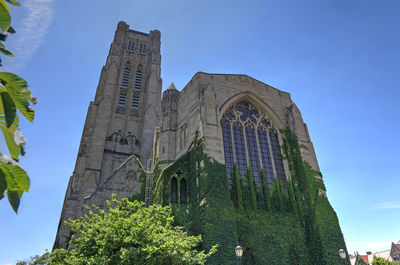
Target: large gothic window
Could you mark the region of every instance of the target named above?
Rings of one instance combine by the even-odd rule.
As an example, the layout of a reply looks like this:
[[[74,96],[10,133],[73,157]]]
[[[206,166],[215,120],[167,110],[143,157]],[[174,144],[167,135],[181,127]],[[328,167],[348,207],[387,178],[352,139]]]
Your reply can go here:
[[[239,174],[244,175],[248,165],[252,169],[255,182],[261,186],[260,172],[261,168],[265,171],[269,185],[271,186],[273,181],[273,177],[277,176],[284,185],[286,181],[285,171],[283,164],[277,131],[272,127],[270,123],[262,112],[258,110],[247,101],[241,101],[230,108],[223,116],[221,123],[223,135],[223,140],[226,169],[229,176],[234,163],[238,164]]]

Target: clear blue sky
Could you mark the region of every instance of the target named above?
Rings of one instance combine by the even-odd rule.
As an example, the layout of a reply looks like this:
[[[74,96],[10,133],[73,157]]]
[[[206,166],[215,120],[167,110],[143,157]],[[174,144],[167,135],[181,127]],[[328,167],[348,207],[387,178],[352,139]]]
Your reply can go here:
[[[20,7],[12,8],[13,20],[17,33],[6,41],[6,46],[16,53],[16,58],[3,60],[7,70],[16,72],[28,81],[33,92],[38,98],[34,123],[23,122],[21,128],[28,141],[25,156],[20,164],[30,173],[31,191],[23,196],[18,216],[13,212],[6,200],[0,201],[1,219],[0,264],[15,264],[16,260],[42,253],[53,244],[68,180],[73,170],[88,105],[94,96],[101,69],[105,62],[118,20],[124,20],[135,30],[146,32],[155,28],[162,32],[162,68],[163,90],[172,82],[181,90],[197,71],[216,73],[239,73],[248,75],[291,94],[309,128],[327,188],[330,201],[337,213],[349,251],[376,251],[389,249],[392,240],[400,241],[400,177],[399,135],[400,127],[399,109],[400,59],[400,0],[276,0],[244,1],[224,0],[214,1],[96,0],[82,1],[28,0]]]

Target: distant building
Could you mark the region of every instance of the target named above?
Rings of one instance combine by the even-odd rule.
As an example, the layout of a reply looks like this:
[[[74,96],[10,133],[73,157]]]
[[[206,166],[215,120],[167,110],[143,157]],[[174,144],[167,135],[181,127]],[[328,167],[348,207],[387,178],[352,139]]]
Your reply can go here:
[[[395,245],[392,241],[392,244],[390,252],[390,257],[392,260],[400,263],[400,241],[396,244]]]
[[[392,242],[391,250],[387,250],[373,253],[368,251],[367,253],[366,251],[366,255],[359,255],[357,252],[355,256],[351,255],[350,257],[351,265],[358,265],[362,264],[361,259],[367,264],[372,264],[373,258],[374,256],[382,258],[386,259],[385,260],[397,262],[400,264],[400,241],[396,244]]]

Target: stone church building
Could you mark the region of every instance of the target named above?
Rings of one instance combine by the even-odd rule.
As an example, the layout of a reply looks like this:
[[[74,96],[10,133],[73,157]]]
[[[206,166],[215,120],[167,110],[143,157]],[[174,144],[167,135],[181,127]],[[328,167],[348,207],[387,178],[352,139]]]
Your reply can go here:
[[[186,153],[196,132],[204,138],[204,152],[215,161],[225,165],[228,177],[234,164],[238,167],[240,174],[244,174],[247,167],[252,168],[255,183],[261,186],[260,173],[261,168],[265,171],[270,187],[273,177],[277,176],[284,185],[291,177],[288,162],[281,157],[282,136],[279,130],[288,127],[297,137],[300,144],[306,147],[301,149],[301,155],[315,171],[320,171],[311,139],[298,107],[291,99],[290,94],[270,86],[247,75],[235,74],[216,74],[200,72],[196,73],[185,87],[179,90],[172,84],[162,93],[160,41],[160,32],[156,30],[144,33],[133,30],[124,22],[119,22],[106,62],[102,69],[94,101],[90,101],[74,171],[69,181],[61,214],[55,245],[59,247],[66,247],[70,236],[67,227],[63,224],[65,220],[83,215],[83,204],[94,204],[104,207],[105,201],[110,199],[113,192],[124,198],[139,193],[144,187],[146,204],[152,201],[153,174],[151,170],[155,160],[162,161],[164,166],[175,161]],[[146,182],[140,179],[140,170],[145,170]],[[320,190],[320,194],[326,195],[324,190]]]

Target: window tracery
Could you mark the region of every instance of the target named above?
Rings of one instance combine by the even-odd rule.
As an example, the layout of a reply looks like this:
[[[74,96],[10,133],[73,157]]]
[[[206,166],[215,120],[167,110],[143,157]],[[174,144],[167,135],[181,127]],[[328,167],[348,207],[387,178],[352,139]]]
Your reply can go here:
[[[286,178],[283,162],[282,160],[278,133],[272,126],[265,114],[258,110],[247,101],[242,101],[229,108],[223,116],[221,122],[223,136],[224,152],[227,173],[229,176],[234,163],[236,163],[238,167],[240,175],[244,175],[248,165],[252,170],[255,183],[261,185],[260,170],[263,169],[266,174],[268,184],[272,186],[273,178],[276,175],[285,186]]]

